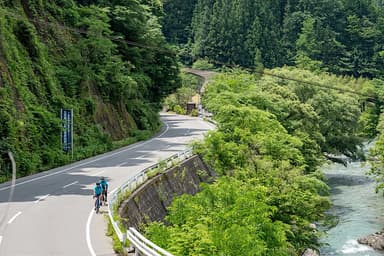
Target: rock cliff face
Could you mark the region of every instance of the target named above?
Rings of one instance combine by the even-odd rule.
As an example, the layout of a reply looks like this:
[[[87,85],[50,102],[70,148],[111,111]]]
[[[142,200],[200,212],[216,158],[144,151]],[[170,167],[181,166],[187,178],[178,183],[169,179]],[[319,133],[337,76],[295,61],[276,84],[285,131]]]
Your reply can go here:
[[[162,221],[166,215],[166,209],[171,203],[174,197],[187,193],[190,194],[195,194],[200,191],[200,183],[204,182],[208,183],[213,181],[215,175],[208,169],[199,156],[193,156],[193,157],[172,168],[165,173],[157,176],[150,180],[133,193],[129,198],[122,203],[119,209],[119,214],[122,218],[125,226],[139,228],[141,224],[157,221]]]

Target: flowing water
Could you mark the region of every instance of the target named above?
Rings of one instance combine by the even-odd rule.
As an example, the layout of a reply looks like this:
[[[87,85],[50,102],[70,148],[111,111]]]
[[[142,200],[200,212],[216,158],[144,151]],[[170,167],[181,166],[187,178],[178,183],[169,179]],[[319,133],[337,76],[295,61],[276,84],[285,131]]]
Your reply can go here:
[[[376,251],[366,246],[357,243],[358,238],[365,236],[384,229],[384,198],[381,193],[377,194],[374,192],[375,182],[365,175],[370,166],[362,166],[360,162],[352,162],[346,167],[339,164],[334,164],[323,167],[324,172],[328,178],[328,183],[331,188],[331,200],[333,205],[329,212],[330,214],[338,217],[338,224],[329,230],[322,242],[329,244],[321,247],[321,256],[337,255],[344,256],[371,256],[384,255],[384,251]]]

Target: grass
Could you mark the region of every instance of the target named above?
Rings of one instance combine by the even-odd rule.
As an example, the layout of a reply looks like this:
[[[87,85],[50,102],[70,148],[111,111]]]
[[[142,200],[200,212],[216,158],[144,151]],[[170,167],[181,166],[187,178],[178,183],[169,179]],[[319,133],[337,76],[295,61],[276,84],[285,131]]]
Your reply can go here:
[[[129,246],[129,240],[126,240],[126,243],[123,245],[120,241],[116,233],[115,232],[112,224],[111,221],[108,216],[106,216],[107,218],[108,224],[107,231],[106,235],[112,238],[112,240],[113,250],[120,255],[124,256],[128,255],[128,254],[124,248]]]

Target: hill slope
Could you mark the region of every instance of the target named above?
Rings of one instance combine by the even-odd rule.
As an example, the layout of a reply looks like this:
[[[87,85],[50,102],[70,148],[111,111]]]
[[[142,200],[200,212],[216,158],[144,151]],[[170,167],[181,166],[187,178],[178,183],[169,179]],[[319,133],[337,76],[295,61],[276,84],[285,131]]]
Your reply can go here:
[[[161,6],[155,1],[96,1],[97,5],[88,5],[87,1],[57,0],[44,1],[34,0],[0,1],[0,178],[0,182],[10,177],[6,151],[11,150],[15,153],[19,171],[18,175],[23,176],[51,167],[68,162],[71,155],[62,152],[60,134],[62,125],[60,119],[60,108],[74,109],[74,132],[75,158],[79,159],[113,148],[113,141],[138,136],[144,131],[152,132],[159,128],[158,111],[161,99],[178,86],[178,67],[173,53],[167,49],[158,19],[162,12]]]

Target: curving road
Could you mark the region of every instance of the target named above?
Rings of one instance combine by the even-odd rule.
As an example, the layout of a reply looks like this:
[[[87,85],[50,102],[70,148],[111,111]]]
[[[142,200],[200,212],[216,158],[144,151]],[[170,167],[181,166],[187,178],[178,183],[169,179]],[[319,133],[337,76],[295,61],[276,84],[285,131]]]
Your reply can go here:
[[[164,114],[160,115],[165,124],[162,131],[157,137],[111,152],[42,173],[17,180],[12,200],[8,202],[10,190],[10,183],[0,184],[0,256],[53,256],[114,255],[110,239],[105,236],[106,228],[106,219],[102,214],[94,215],[92,195],[94,184],[101,176],[107,177],[111,191],[124,183],[127,179],[149,166],[178,152],[183,151],[192,140],[201,139],[205,132],[214,128],[211,124],[193,117]],[[103,206],[102,211],[106,212]]]

